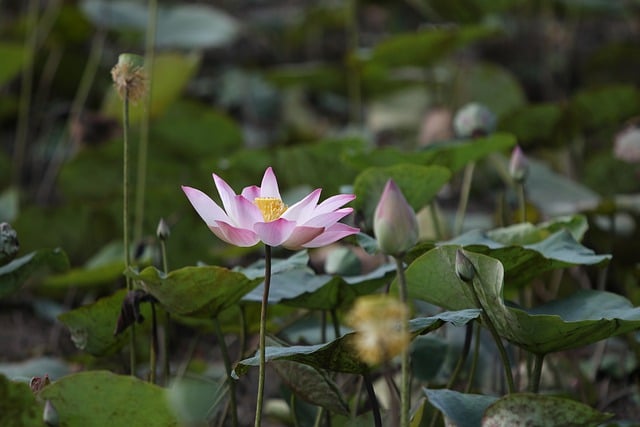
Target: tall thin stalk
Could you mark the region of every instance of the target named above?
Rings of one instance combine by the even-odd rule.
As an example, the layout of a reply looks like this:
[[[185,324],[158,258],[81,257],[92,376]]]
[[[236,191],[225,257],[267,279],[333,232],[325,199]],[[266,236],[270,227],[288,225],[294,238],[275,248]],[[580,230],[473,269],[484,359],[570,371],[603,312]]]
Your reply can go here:
[[[535,357],[534,366],[530,386],[530,391],[534,393],[538,393],[540,384],[541,376],[542,369],[545,355],[543,354],[536,354]]]
[[[409,427],[410,397],[409,348],[407,347],[402,350],[401,357],[401,383],[400,394],[401,398],[400,419],[400,427]],[[408,295],[406,279],[404,272],[404,265],[401,257],[394,257],[398,282],[399,295],[402,303],[406,306],[408,302]],[[403,318],[402,326],[403,330],[401,333],[408,336],[408,320]]]
[[[266,342],[266,326],[267,316],[268,298],[271,279],[271,246],[265,244],[265,270],[264,289],[262,301],[260,321],[259,344],[259,377],[257,399],[255,421],[255,427],[259,427],[261,424],[264,395],[265,374],[266,368],[266,356],[265,352]]]
[[[468,203],[475,167],[475,162],[470,162],[465,168],[458,208],[455,219],[454,231],[454,235],[458,235],[462,231]]]

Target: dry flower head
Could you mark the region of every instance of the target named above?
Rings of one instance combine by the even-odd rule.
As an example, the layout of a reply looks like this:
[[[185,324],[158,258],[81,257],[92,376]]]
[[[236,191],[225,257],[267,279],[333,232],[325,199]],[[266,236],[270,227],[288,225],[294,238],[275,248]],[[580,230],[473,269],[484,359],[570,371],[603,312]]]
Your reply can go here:
[[[118,63],[112,68],[111,73],[115,88],[121,99],[128,98],[129,101],[136,103],[146,95],[148,79],[141,61],[137,55],[125,54],[121,54]]]

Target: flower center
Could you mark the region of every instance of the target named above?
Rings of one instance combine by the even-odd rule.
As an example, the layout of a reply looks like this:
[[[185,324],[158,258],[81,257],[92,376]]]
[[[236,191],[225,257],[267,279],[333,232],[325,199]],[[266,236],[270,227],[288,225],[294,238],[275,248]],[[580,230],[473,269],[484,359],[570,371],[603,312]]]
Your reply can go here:
[[[265,222],[269,222],[273,221],[277,219],[287,210],[287,206],[279,198],[268,197],[264,198],[260,197],[254,199],[254,203],[258,208],[261,212]]]

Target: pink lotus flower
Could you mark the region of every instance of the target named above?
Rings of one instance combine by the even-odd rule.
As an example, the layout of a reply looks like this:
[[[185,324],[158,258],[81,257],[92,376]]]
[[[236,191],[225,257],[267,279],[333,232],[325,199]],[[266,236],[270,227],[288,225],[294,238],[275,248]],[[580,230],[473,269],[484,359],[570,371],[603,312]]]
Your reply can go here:
[[[226,182],[214,173],[213,178],[222,202],[223,209],[202,191],[186,186],[181,187],[197,212],[216,236],[226,242],[237,246],[246,247],[252,246],[261,241],[270,246],[282,246],[292,249],[321,247],[358,232],[358,228],[351,227],[338,221],[351,213],[353,209],[340,207],[356,198],[351,194],[341,194],[333,196],[318,204],[321,189],[316,189],[300,201],[288,207],[282,202],[276,177],[270,166],[265,172],[260,186],[251,186],[244,188],[240,194],[236,194]]]

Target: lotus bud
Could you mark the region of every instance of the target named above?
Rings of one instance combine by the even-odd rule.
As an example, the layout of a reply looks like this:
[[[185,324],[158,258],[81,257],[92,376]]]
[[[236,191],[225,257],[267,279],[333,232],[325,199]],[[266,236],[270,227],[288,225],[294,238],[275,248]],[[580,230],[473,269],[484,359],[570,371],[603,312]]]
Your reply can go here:
[[[148,81],[146,73],[144,69],[144,60],[142,56],[127,53],[119,55],[118,62],[112,69],[111,73],[115,88],[122,100],[126,98],[132,102],[135,103],[141,99],[147,91]]]
[[[165,218],[161,218],[158,224],[156,232],[157,238],[162,241],[167,241],[170,235],[170,230],[169,226],[164,219]]]
[[[516,146],[512,152],[509,165],[509,172],[511,176],[517,183],[521,183],[525,181],[528,173],[528,160],[519,146]]]
[[[496,117],[494,113],[484,105],[477,103],[471,103],[466,105],[457,112],[454,118],[454,131],[459,138],[473,138],[486,136],[494,132],[496,125]]]
[[[6,264],[15,258],[19,250],[19,242],[17,236],[17,232],[12,228],[10,224],[4,222],[0,224],[0,266]]]
[[[640,128],[632,124],[617,134],[614,141],[614,156],[618,159],[630,163],[636,163],[640,162]]]
[[[43,412],[43,420],[46,425],[51,427],[55,427],[60,426],[59,415],[56,409],[50,400],[46,400]]]
[[[374,216],[374,231],[379,247],[383,253],[395,256],[399,256],[405,253],[409,249],[414,246],[418,239],[419,232],[418,225],[415,213],[394,181],[390,179],[387,182],[383,192],[376,208]]]
[[[472,281],[475,276],[476,271],[474,266],[470,259],[466,255],[462,249],[457,249],[456,253],[455,266],[455,270],[456,274],[463,282],[468,283]]]

